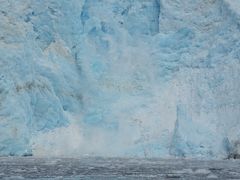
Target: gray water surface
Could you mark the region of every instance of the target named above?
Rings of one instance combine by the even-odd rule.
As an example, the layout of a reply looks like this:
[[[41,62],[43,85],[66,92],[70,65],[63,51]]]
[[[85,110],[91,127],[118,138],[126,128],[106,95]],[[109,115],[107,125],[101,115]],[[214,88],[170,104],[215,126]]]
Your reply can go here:
[[[102,158],[40,158],[26,157],[22,158],[8,157],[0,158],[0,179],[131,179],[204,179],[240,179],[240,161],[238,160],[205,161],[201,160],[191,160],[169,159],[146,159]]]

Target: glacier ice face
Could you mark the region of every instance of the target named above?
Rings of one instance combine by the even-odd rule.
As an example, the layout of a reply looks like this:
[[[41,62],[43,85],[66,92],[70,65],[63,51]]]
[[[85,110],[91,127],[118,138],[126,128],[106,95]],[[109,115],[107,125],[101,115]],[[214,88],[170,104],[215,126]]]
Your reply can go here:
[[[240,83],[240,37],[239,2],[226,0],[183,1],[155,0],[138,1],[134,0],[109,1],[93,0],[51,0],[35,1],[31,0],[17,1],[12,0],[6,1],[0,0],[1,7],[0,20],[0,155],[26,155],[31,154],[41,156],[78,156],[85,155],[165,157],[170,156],[216,158],[227,157],[233,150],[234,144],[239,141],[240,97],[239,93]]]

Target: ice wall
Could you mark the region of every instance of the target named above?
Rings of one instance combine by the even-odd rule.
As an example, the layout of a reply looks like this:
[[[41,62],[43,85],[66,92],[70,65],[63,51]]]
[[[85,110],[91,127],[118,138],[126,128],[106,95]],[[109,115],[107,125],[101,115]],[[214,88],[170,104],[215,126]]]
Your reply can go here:
[[[165,157],[173,156],[186,157],[223,158],[236,151],[234,146],[239,139],[240,96],[239,92],[240,84],[239,78],[240,72],[240,25],[238,8],[240,3],[236,1],[224,0],[206,0],[202,1],[182,0],[178,1],[172,0],[111,0],[107,1],[95,0],[44,0],[40,1],[32,0],[0,0],[0,137],[0,155],[72,156],[92,155],[115,156]]]

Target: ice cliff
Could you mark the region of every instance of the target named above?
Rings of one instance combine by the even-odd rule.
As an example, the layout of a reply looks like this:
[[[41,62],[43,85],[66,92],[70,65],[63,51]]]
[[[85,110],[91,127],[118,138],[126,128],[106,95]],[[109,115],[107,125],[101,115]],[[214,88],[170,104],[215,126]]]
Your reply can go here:
[[[238,152],[240,136],[240,29],[240,1],[234,0],[84,0],[0,0],[0,155],[72,156],[92,155],[101,156],[179,157],[222,158]]]

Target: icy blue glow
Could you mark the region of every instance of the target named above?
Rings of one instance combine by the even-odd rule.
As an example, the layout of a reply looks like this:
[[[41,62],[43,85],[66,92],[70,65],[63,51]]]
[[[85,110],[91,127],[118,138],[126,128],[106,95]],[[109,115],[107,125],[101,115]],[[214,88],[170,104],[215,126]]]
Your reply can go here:
[[[175,156],[186,157],[223,158],[236,151],[237,143],[240,139],[240,93],[240,2],[236,0],[205,0],[201,1],[185,0],[110,0],[106,1],[98,0],[0,0],[1,7],[0,16],[0,155],[19,155],[32,154],[38,156],[80,156],[85,155],[118,156],[164,157]]]

